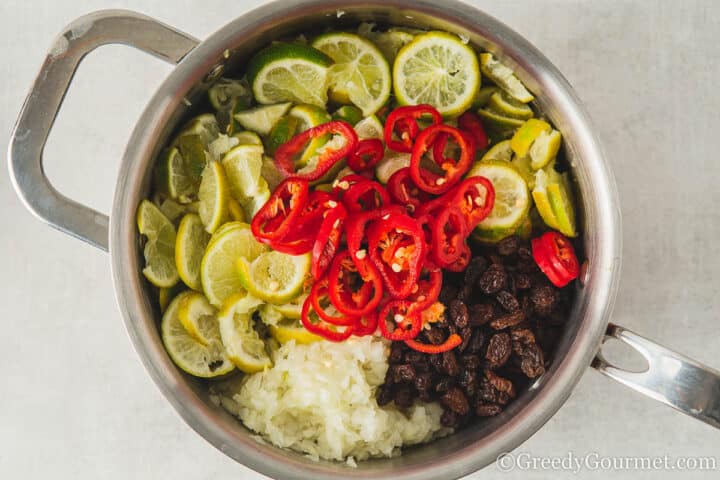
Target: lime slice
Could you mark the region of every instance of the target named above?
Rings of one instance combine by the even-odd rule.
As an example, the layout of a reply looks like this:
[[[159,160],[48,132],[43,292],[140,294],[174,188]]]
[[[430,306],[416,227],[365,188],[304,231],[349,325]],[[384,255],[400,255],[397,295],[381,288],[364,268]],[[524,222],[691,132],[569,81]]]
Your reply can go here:
[[[332,119],[338,120],[342,120],[354,125],[361,121],[363,118],[362,111],[354,105],[344,105],[333,113]]]
[[[501,90],[497,87],[484,87],[479,89],[473,101],[471,109],[475,110],[479,108],[487,106],[492,95]]]
[[[371,39],[389,62],[393,62],[395,59],[400,49],[414,40],[415,35],[405,31],[391,30],[387,32],[380,32],[373,36]]]
[[[499,62],[491,53],[482,53],[480,56],[480,67],[484,75],[507,93],[513,98],[523,103],[528,103],[535,99],[516,76],[513,70]]]
[[[472,48],[461,41],[457,36],[443,32],[429,32],[416,36],[413,41],[406,45],[398,52],[393,68],[394,91],[399,104],[431,104],[446,116],[456,116],[469,108],[480,86],[480,71],[476,55]]]
[[[556,172],[553,163],[545,168],[536,172],[536,183],[532,193],[538,212],[545,223],[550,227],[559,231],[568,237],[575,237],[577,233],[571,188],[567,179],[567,175]]]
[[[302,291],[304,283],[309,273],[312,257],[308,254],[294,256],[275,251],[270,251],[262,254],[253,261],[241,257],[237,261],[237,268],[242,286],[253,295],[270,303],[277,304],[286,303],[299,295]]]
[[[220,238],[228,231],[233,230],[231,229],[245,228],[249,225],[245,222],[235,221],[232,221],[225,223],[212,234],[206,250],[210,248],[215,241]]]
[[[234,119],[244,128],[260,135],[268,135],[275,123],[287,113],[292,103],[280,103],[278,104],[270,105],[258,107],[242,111],[234,114]]]
[[[250,60],[247,70],[247,77],[251,84],[255,98],[259,103],[268,104],[283,102],[306,103],[324,107],[327,101],[328,67],[332,64],[332,60],[323,53],[311,47],[297,44],[277,43],[261,51]]]
[[[261,139],[257,133],[248,131],[241,131],[231,135],[238,140],[238,145],[258,145],[262,146],[263,144]]]
[[[188,213],[182,219],[178,227],[175,250],[175,262],[180,277],[186,285],[195,290],[199,291],[202,287],[200,277],[200,267],[201,261],[210,238],[210,235],[205,230],[199,215],[194,213]]]
[[[244,291],[235,264],[238,258],[244,258],[250,262],[267,250],[266,246],[258,242],[254,237],[248,225],[237,222],[233,222],[231,226],[226,227],[222,235],[212,237],[201,263],[201,280],[204,293],[212,305],[219,307],[230,295]]]
[[[487,127],[488,131],[492,134],[504,136],[510,131],[514,130],[520,127],[524,124],[523,120],[507,116],[486,108],[480,108],[477,112],[483,121],[483,125]]]
[[[372,138],[383,139],[383,135],[384,127],[376,115],[372,115],[363,119],[354,125],[354,128],[357,134],[360,139],[368,139]]]
[[[202,114],[190,120],[181,130],[177,138],[188,135],[199,135],[204,145],[207,145],[219,135],[220,129],[215,115],[211,113],[205,113],[207,114]]]
[[[244,211],[241,205],[233,198],[228,198],[228,207],[229,217],[233,220],[231,221],[245,222],[246,220]]]
[[[270,333],[279,343],[283,344],[292,340],[299,344],[309,344],[318,341],[323,340],[322,337],[316,335],[310,332],[296,319],[282,319],[275,325],[271,325],[269,328]]]
[[[282,173],[278,169],[276,166],[273,158],[264,154],[262,160],[261,172],[261,176],[265,179],[268,184],[269,189],[273,190],[283,181],[284,177]]]
[[[241,205],[256,194],[260,190],[267,184],[261,177],[261,172],[263,152],[263,147],[256,145],[239,145],[228,152],[222,160],[222,164],[226,173],[231,194]]]
[[[289,115],[298,121],[296,133],[301,133],[311,128],[328,122],[332,120],[331,116],[323,109],[312,105],[296,105],[289,111]],[[306,165],[312,156],[316,154],[319,148],[326,144],[332,135],[322,135],[309,141],[302,154],[295,162],[296,168],[300,168]]]
[[[256,373],[272,366],[272,361],[269,356],[265,344],[254,327],[253,313],[262,302],[246,294],[237,294],[229,298],[223,306],[218,315],[219,328],[222,341],[228,356],[239,369],[247,373]]]
[[[512,138],[510,143],[511,147],[516,154],[521,157],[526,157],[531,146],[541,133],[546,131],[549,132],[552,128],[548,123],[542,120],[531,118],[524,123],[515,133]]]
[[[246,202],[242,204],[245,212],[246,217],[252,219],[255,215],[269,199],[271,194],[269,188],[266,184],[263,188],[259,189],[257,193],[250,199]]]
[[[178,316],[181,323],[187,332],[198,342],[206,346],[210,344],[218,332],[217,327],[216,309],[210,305],[206,298],[201,293],[193,292],[182,298],[178,310]]]
[[[513,155],[513,151],[510,145],[510,140],[505,140],[496,144],[487,151],[483,156],[480,161],[482,162],[495,161],[502,161],[511,162]]]
[[[187,133],[179,136],[173,143],[177,147],[182,158],[185,170],[191,181],[194,187],[194,193],[196,193],[202,172],[207,163],[210,158],[207,149],[208,144],[203,141],[203,137],[199,134],[195,133]]]
[[[549,132],[545,131],[541,132],[539,136],[535,140],[529,150],[530,166],[536,170],[543,168],[550,164],[555,158],[559,150],[562,140],[560,132],[554,129]]]
[[[546,170],[537,170],[536,177],[535,186],[532,191],[532,195],[535,205],[540,216],[547,226],[554,229],[559,230],[559,224],[551,205],[547,188],[549,180]]]
[[[298,125],[298,119],[288,115],[277,121],[268,134],[265,144],[268,154],[273,155],[278,147],[290,140],[296,134]]]
[[[224,78],[220,78],[209,88],[208,93],[209,100],[214,109],[219,110],[232,110],[236,102],[242,102],[246,108],[251,104],[252,98],[252,93],[247,82],[243,79],[239,80]]]
[[[183,159],[177,147],[172,147],[163,151],[158,161],[156,168],[154,177],[157,191],[176,200],[187,201],[195,190],[194,180],[188,173]]]
[[[523,157],[519,157],[514,154],[511,161],[512,164],[523,177],[531,191],[534,187],[536,178],[535,171],[531,166],[530,156]]]
[[[147,237],[144,249],[144,254],[146,266],[143,270],[145,277],[154,285],[160,287],[171,287],[177,283],[179,279],[178,271],[175,265],[175,245],[176,231],[173,225],[150,200],[143,200],[138,208],[137,215],[137,222],[139,233]]]
[[[530,107],[526,104],[516,100],[503,91],[497,91],[491,95],[487,104],[488,108],[507,116],[522,119],[529,119],[533,117],[534,113]]]
[[[206,378],[216,377],[231,372],[235,367],[228,357],[221,341],[217,322],[213,322],[213,326],[209,332],[209,345],[204,345],[191,336],[183,326],[179,318],[179,305],[191,292],[182,292],[169,305],[163,316],[161,324],[161,336],[166,350],[173,361],[180,369],[194,376]]]
[[[521,175],[510,163],[497,161],[486,161],[474,165],[467,176],[479,175],[488,178],[491,182],[495,190],[495,204],[489,216],[480,223],[477,228],[481,230],[489,230],[502,229],[513,230],[517,228],[527,215],[530,207],[530,199],[527,184]]]
[[[199,215],[206,229],[209,233],[213,233],[221,224],[227,221],[228,217],[228,210],[227,205],[230,194],[227,179],[221,163],[212,161],[208,164],[203,173],[198,195],[199,199]]]
[[[392,81],[389,64],[382,53],[372,42],[355,34],[339,32],[321,35],[313,41],[313,46],[327,55],[335,62],[328,70],[330,92],[333,97],[337,94],[342,98],[346,97],[355,105],[360,108],[365,116],[373,114],[386,103],[390,95]]]
[[[159,209],[167,219],[174,223],[186,213],[187,209],[186,205],[181,204],[170,198],[168,198],[159,203]]]
[[[208,152],[211,160],[215,161],[219,160],[231,149],[240,143],[236,137],[223,134],[221,134],[208,145]]]
[[[300,295],[291,301],[287,303],[278,305],[268,306],[270,307],[283,317],[291,319],[301,319],[301,314],[302,306],[304,302],[308,295],[307,293]]]
[[[386,151],[385,155],[376,166],[375,172],[379,182],[386,185],[390,178],[396,171],[409,166],[411,156],[409,153],[389,151]]]

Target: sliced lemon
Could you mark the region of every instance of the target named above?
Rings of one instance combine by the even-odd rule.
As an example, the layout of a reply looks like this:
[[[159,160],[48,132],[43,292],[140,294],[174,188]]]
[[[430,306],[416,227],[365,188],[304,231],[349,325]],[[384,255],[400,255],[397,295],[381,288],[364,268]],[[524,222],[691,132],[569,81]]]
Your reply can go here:
[[[535,99],[533,96],[516,76],[513,70],[500,62],[490,53],[482,53],[480,56],[480,67],[484,75],[507,93],[513,98],[523,103],[528,103]]]
[[[543,131],[535,140],[529,150],[530,164],[533,169],[537,170],[545,167],[551,163],[555,158],[561,145],[562,138],[560,132],[554,129],[550,131]]]
[[[489,149],[483,156],[480,161],[482,162],[493,161],[504,161],[511,162],[513,155],[513,151],[510,145],[510,140],[505,140],[496,144]]]
[[[332,64],[332,60],[323,53],[312,47],[296,44],[276,43],[258,53],[250,60],[247,70],[247,77],[251,84],[255,98],[259,103],[268,104],[283,102],[306,103],[324,107],[327,101],[328,73],[328,67]]]
[[[521,175],[510,163],[498,161],[487,161],[474,164],[467,176],[480,175],[490,180],[495,190],[495,203],[490,215],[481,222],[477,228],[481,230],[493,230],[498,229],[513,230],[517,228],[527,215],[530,207],[530,198],[527,184]]]
[[[209,100],[214,109],[219,110],[232,110],[235,102],[240,101],[249,106],[252,99],[252,93],[248,84],[244,79],[239,80],[224,78],[219,78],[208,90],[208,94]]]
[[[209,345],[218,332],[218,328],[216,315],[217,311],[207,300],[201,293],[193,292],[183,297],[179,304],[178,314],[179,320],[185,329],[195,340],[204,345]]]
[[[246,203],[260,191],[267,187],[267,184],[261,175],[263,152],[263,147],[256,145],[239,145],[227,153],[223,158],[222,163],[227,177],[231,195],[235,199],[242,205]]]
[[[256,240],[251,231],[249,225],[237,222],[233,222],[231,226],[226,227],[220,236],[214,236],[210,242],[201,263],[201,280],[204,293],[212,305],[218,307],[230,296],[244,291],[235,263],[239,257],[251,261],[267,250],[267,247]]]
[[[495,138],[496,136],[505,137],[511,132],[524,124],[523,120],[507,116],[489,109],[487,108],[480,108],[477,112],[483,121],[483,123],[487,128],[490,134]]]
[[[298,296],[290,302],[284,304],[268,306],[270,307],[283,317],[291,319],[301,319],[301,314],[302,306],[305,300],[309,295],[305,293]]]
[[[530,107],[526,104],[516,100],[503,91],[496,91],[491,95],[487,104],[488,108],[489,108],[510,117],[522,119],[529,119],[533,117],[534,113]]]
[[[331,116],[323,109],[312,105],[296,105],[289,111],[288,115],[293,118],[297,119],[297,126],[296,133],[300,133],[317,126],[328,122],[332,120]],[[327,134],[311,139],[307,144],[303,152],[295,162],[297,168],[301,168],[307,164],[312,156],[316,154],[319,148],[326,144],[332,135]]]
[[[241,284],[247,290],[253,295],[272,304],[285,304],[302,293],[303,285],[310,271],[311,259],[310,254],[298,255],[290,255],[275,251],[270,251],[260,255],[256,259],[251,261],[246,258],[239,258],[236,262]]]
[[[535,186],[532,191],[532,195],[535,205],[540,216],[547,226],[554,229],[559,230],[559,224],[552,207],[547,189],[549,181],[548,176],[545,170],[538,170],[536,173],[536,177]]]
[[[206,378],[216,377],[231,372],[235,367],[226,353],[220,337],[217,320],[208,331],[209,342],[206,346],[197,341],[183,326],[179,318],[179,304],[192,292],[183,292],[173,299],[164,314],[161,323],[161,334],[164,346],[170,357],[177,366],[184,371],[194,376]]]
[[[228,198],[228,208],[229,216],[233,221],[244,222],[246,221],[245,213],[241,205],[233,198]]]
[[[234,114],[234,119],[244,128],[260,135],[268,135],[275,123],[287,113],[292,104],[288,102],[262,106],[238,112]]]
[[[414,40],[400,49],[394,62],[393,71],[394,93],[399,103],[405,105],[431,104],[442,114],[450,117],[458,115],[469,108],[480,86],[480,71],[476,55],[472,48],[461,41],[457,36],[443,32],[428,32],[415,37]]]
[[[228,210],[227,205],[230,194],[227,178],[222,165],[218,162],[213,161],[207,165],[203,174],[198,194],[199,200],[199,215],[206,229],[209,233],[213,233],[221,224],[226,222],[228,218]]]
[[[186,285],[195,290],[200,291],[202,287],[200,277],[200,267],[201,261],[210,238],[210,235],[205,230],[199,215],[194,213],[187,213],[182,219],[178,227],[175,250],[175,262],[180,277]]]
[[[144,254],[146,265],[143,271],[144,276],[154,285],[160,287],[171,287],[178,282],[179,277],[175,262],[175,245],[176,231],[173,225],[150,200],[143,200],[138,208],[137,215],[137,222],[139,233],[147,237],[144,249]]]
[[[359,122],[363,119],[362,111],[354,105],[343,105],[335,111],[332,115],[332,119],[341,120],[345,121],[349,123],[353,126]]]
[[[410,165],[410,160],[411,156],[409,153],[389,151],[386,151],[384,158],[380,160],[376,166],[375,171],[376,176],[381,184],[387,184],[391,176],[397,171]]]
[[[263,188],[259,189],[259,191],[250,199],[246,202],[242,204],[244,210],[247,218],[252,219],[255,215],[264,205],[268,201],[270,197],[271,193],[267,184]]]
[[[158,290],[158,302],[160,309],[161,313],[165,312],[172,299],[180,293],[185,290],[185,286],[182,282],[178,282],[175,286],[171,287],[160,287]]]
[[[475,241],[481,244],[495,244],[507,237],[513,235],[517,235],[524,239],[529,239],[532,229],[532,225],[528,215],[520,222],[519,226],[511,228],[503,228],[484,230],[477,228],[471,233],[471,238]]]
[[[372,138],[383,139],[383,135],[384,127],[376,115],[372,115],[363,119],[354,125],[354,129],[360,139],[368,139]]]
[[[167,198],[161,202],[158,206],[160,210],[167,219],[174,223],[180,218],[187,212],[187,206],[180,203],[170,198]]]
[[[545,223],[550,227],[559,231],[569,237],[575,237],[577,233],[572,194],[567,175],[558,173],[554,168],[554,164],[550,164],[542,170],[538,170],[536,174],[536,183],[532,193],[538,212]]]
[[[329,69],[329,84],[331,95],[337,94],[342,98],[346,97],[355,105],[360,108],[365,116],[373,114],[386,103],[390,95],[392,81],[390,67],[382,52],[370,41],[355,34],[342,32],[319,35],[314,41],[312,45],[330,57],[335,62]]]
[[[232,136],[238,140],[238,145],[258,145],[262,146],[263,144],[261,139],[257,133],[249,131],[240,131],[233,134]]]
[[[181,201],[188,201],[197,189],[193,179],[188,172],[183,159],[177,147],[172,147],[163,151],[156,166],[154,177],[157,191],[162,193],[173,199]]]
[[[552,127],[546,122],[539,119],[531,118],[524,123],[514,134],[510,142],[511,147],[516,154],[521,157],[525,157],[528,153],[534,141],[538,138],[541,133],[551,131]]]
[[[492,95],[501,90],[497,87],[481,87],[476,94],[471,108],[475,110],[479,108],[487,106]]]
[[[272,361],[267,351],[265,343],[260,337],[254,326],[253,313],[262,302],[246,294],[237,294],[227,299],[218,315],[219,328],[222,341],[228,356],[239,369],[247,373],[256,373],[272,366]]]
[[[270,333],[279,343],[283,344],[292,340],[299,344],[309,344],[318,341],[323,340],[321,337],[310,332],[296,319],[282,319],[275,325],[271,325],[269,328]]]

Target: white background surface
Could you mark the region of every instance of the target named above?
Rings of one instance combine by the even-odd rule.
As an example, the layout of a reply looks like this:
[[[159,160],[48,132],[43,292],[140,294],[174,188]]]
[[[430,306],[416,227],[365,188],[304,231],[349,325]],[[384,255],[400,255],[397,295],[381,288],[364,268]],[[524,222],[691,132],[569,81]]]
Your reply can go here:
[[[550,58],[574,85],[592,115],[617,177],[624,219],[624,265],[615,321],[719,369],[720,335],[718,319],[719,267],[717,241],[720,236],[719,150],[720,4],[711,0],[674,2],[485,1],[472,2],[521,32]],[[14,195],[5,169],[0,170],[0,340],[0,479],[126,479],[131,478],[264,479],[218,452],[182,422],[149,379],[127,339],[113,296],[107,255],[41,224],[28,214]],[[46,151],[47,172],[61,192],[104,211],[109,211],[119,161],[132,128],[147,101],[171,67],[126,47],[104,47],[88,58],[77,75]],[[603,456],[720,455],[720,433],[628,390],[589,370],[565,406],[542,430],[517,450],[536,456],[598,453]],[[202,38],[259,2],[234,0],[179,1],[159,0],[2,0],[0,7],[0,145],[5,147],[18,110],[55,34],[73,18],[96,9],[118,7],[136,9]],[[717,478],[718,473],[636,472],[583,472],[579,478]],[[539,471],[505,475],[492,466],[467,478],[478,479],[520,478],[539,479],[571,478],[571,474]]]

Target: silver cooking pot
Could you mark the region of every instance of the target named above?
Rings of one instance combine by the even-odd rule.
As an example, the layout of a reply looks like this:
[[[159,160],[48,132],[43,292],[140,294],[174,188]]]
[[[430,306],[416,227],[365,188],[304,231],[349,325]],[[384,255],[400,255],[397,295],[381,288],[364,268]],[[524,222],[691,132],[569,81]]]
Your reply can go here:
[[[50,225],[102,249],[110,250],[116,296],[130,337],[149,374],[184,420],[217,448],[248,467],[271,477],[286,479],[389,478],[408,480],[457,478],[484,467],[531,436],[559,409],[589,365],[632,388],[720,429],[720,374],[609,322],[619,276],[621,243],[618,201],[614,182],[585,110],[566,79],[537,49],[508,27],[484,13],[454,0],[372,0],[279,0],[242,15],[203,42],[145,16],[127,11],[100,11],[76,20],[56,39],[27,98],[13,133],[9,151],[10,170],[16,189],[30,211]],[[157,330],[159,315],[141,272],[143,261],[135,219],[136,206],[150,193],[152,163],[178,124],[194,112],[193,107],[217,77],[241,70],[249,55],[273,39],[319,27],[353,25],[363,21],[446,30],[467,36],[473,44],[494,54],[512,67],[535,95],[540,108],[563,133],[565,149],[576,181],[587,261],[577,288],[577,299],[551,366],[500,415],[427,445],[406,449],[401,457],[361,462],[357,469],[330,462],[315,463],[301,455],[256,442],[240,422],[209,401],[205,384],[184,374],[174,366],[164,349]],[[108,43],[128,44],[177,65],[148,104],[132,135],[121,166],[110,218],[63,196],[52,187],[43,173],[42,150],[75,70],[87,52]],[[647,361],[647,369],[637,373],[608,364],[599,352],[604,340],[614,337],[638,351]]]

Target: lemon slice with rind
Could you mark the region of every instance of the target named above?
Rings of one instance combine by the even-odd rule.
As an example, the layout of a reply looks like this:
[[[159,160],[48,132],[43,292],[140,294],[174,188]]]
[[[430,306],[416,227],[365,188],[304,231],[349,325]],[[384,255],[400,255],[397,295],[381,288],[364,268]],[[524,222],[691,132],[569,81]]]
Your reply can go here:
[[[213,233],[221,225],[228,220],[228,200],[230,195],[227,177],[221,164],[214,161],[207,164],[203,173],[198,194],[199,202],[199,215],[208,233]]]
[[[199,342],[204,345],[209,345],[217,334],[217,320],[216,316],[217,310],[211,306],[205,297],[201,293],[193,292],[184,296],[179,305],[178,316],[182,325],[189,334]]]
[[[253,295],[265,301],[275,304],[284,304],[296,297],[302,292],[303,286],[309,274],[311,262],[311,254],[297,255],[290,255],[275,251],[270,251],[262,254],[253,261],[241,257],[237,261],[237,267],[242,286]]]
[[[269,105],[265,105],[241,111],[234,114],[234,119],[244,128],[260,135],[268,135],[275,123],[287,113],[292,104],[288,102]]]
[[[194,213],[187,213],[181,220],[177,231],[175,251],[175,262],[180,277],[186,285],[195,290],[200,291],[202,287],[200,277],[200,269],[201,261],[210,238],[210,235],[205,230],[199,215]]]
[[[146,236],[147,240],[144,247],[145,267],[143,271],[144,276],[154,285],[158,287],[171,287],[179,281],[179,275],[175,263],[175,253],[176,231],[173,225],[150,200],[143,200],[138,208],[137,217],[137,222],[139,233]]]
[[[467,176],[480,175],[490,180],[495,190],[495,203],[490,215],[481,222],[477,228],[481,230],[509,230],[517,228],[527,216],[530,206],[530,197],[527,185],[521,174],[509,162],[495,161],[487,161],[475,164]]]
[[[219,329],[222,342],[229,358],[239,369],[247,373],[256,373],[272,366],[272,361],[267,351],[265,343],[254,328],[253,312],[261,305],[262,301],[247,294],[237,294],[227,299],[227,300],[218,314]]]
[[[480,67],[484,75],[507,93],[513,98],[523,103],[528,103],[535,99],[534,97],[516,76],[514,71],[496,59],[489,53],[482,53],[480,56]]]

